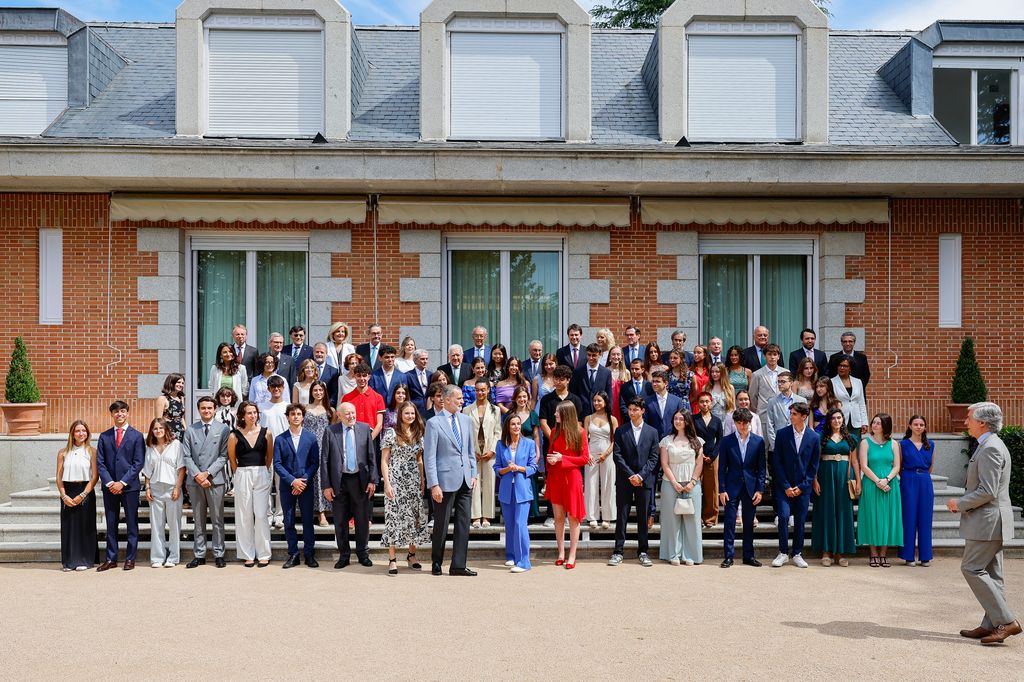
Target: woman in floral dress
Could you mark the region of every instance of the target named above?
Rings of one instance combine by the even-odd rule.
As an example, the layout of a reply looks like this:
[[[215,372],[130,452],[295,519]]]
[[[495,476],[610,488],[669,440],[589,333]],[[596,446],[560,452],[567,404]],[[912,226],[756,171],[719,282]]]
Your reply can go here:
[[[330,404],[327,385],[320,381],[316,381],[309,387],[310,402],[307,406],[304,420],[303,427],[313,433],[316,437],[318,444],[322,442],[322,437],[334,418],[334,411]],[[312,485],[315,492],[314,505],[315,510],[319,515],[318,525],[323,527],[328,525],[326,513],[332,509],[331,503],[325,499],[320,483],[319,467],[314,473]]]
[[[385,496],[385,528],[381,541],[382,546],[388,547],[389,557],[388,576],[398,575],[396,552],[398,546],[408,546],[407,564],[410,569],[419,570],[423,567],[416,561],[416,546],[429,543],[430,535],[427,525],[427,508],[423,495],[425,482],[422,461],[424,424],[415,405],[410,402],[404,402],[397,408],[398,422],[395,427],[385,431],[381,439],[381,473]]]

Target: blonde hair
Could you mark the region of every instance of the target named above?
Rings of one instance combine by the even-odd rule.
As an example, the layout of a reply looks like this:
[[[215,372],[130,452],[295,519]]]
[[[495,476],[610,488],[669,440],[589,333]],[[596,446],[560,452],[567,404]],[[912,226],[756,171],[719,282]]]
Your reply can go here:
[[[596,341],[596,336],[601,334],[605,335],[607,342],[607,348],[602,348],[602,351],[609,350],[616,345],[615,341],[615,337],[613,333],[610,329],[606,328],[598,329],[595,335],[595,343]]]
[[[735,390],[730,381],[728,375],[728,371],[724,363],[719,363],[713,366],[719,368],[720,376],[720,381],[725,397],[725,409],[727,414],[733,412],[735,408]]]
[[[84,420],[78,419],[71,423],[68,433],[68,438],[66,446],[61,452],[64,454],[71,452],[76,446],[74,442],[74,430],[80,425],[84,427],[86,431],[86,438],[83,444],[86,450],[90,455],[94,452],[94,448],[90,445],[91,439],[91,431],[87,424]]]
[[[305,379],[305,370],[310,365],[313,369],[313,377],[311,383],[316,383],[319,379],[319,371],[317,370],[316,363],[311,359],[307,358],[300,363],[296,375],[296,383],[302,383]]]
[[[560,418],[559,423],[551,438],[552,441],[556,440],[558,436],[564,434],[566,444],[570,450],[580,453],[582,444],[582,433],[574,404],[570,401],[562,401],[556,407],[556,413]]]
[[[326,337],[326,341],[333,343],[333,334],[339,329],[344,328],[345,332],[345,338],[344,342],[350,342],[351,336],[351,327],[347,323],[341,322],[335,322],[330,327]]]

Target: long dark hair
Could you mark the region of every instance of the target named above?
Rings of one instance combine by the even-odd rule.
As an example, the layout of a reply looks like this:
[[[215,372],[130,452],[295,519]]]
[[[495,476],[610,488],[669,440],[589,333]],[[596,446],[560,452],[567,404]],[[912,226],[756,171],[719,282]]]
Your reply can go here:
[[[310,405],[319,405],[325,409],[327,418],[329,423],[333,423],[335,410],[330,403],[328,387],[325,382],[318,380],[311,383],[309,390],[310,401]],[[323,389],[323,395],[320,401],[316,402],[312,397],[313,389],[318,386]]]
[[[394,428],[397,439],[404,444],[418,443],[422,440],[425,430],[423,421],[418,409],[413,402],[406,400],[397,406],[396,411],[397,420]],[[413,423],[407,428],[402,420],[402,412],[409,407],[414,410],[416,417]]]
[[[492,345],[490,353],[490,359],[487,364],[487,374],[496,381],[500,381],[507,378],[507,366],[510,359],[509,353],[504,345],[499,343]],[[503,359],[501,366],[499,370],[494,360],[494,351],[501,351]],[[498,371],[497,375],[494,373]]]
[[[500,439],[505,446],[509,446],[512,439],[510,429],[510,422],[514,419],[518,419],[522,425],[522,419],[516,412],[509,412],[507,416],[503,421]],[[520,438],[523,440],[522,432]]]
[[[151,448],[159,444],[156,440],[153,432],[155,427],[159,425],[164,429],[164,443],[167,444],[175,440],[175,434],[171,430],[166,420],[162,417],[156,417],[150,423],[145,440],[145,444]]]
[[[184,393],[178,394],[175,393],[175,386],[179,380],[184,381],[184,376],[179,373],[170,373],[166,378],[161,393],[168,398],[173,397],[179,398],[183,397]]]
[[[903,439],[906,440],[911,438],[912,432],[909,425],[915,420],[919,419],[925,423],[925,429],[922,433],[922,449],[926,450],[930,449],[927,430],[927,421],[922,415],[912,415],[908,421],[906,431]]]
[[[236,412],[237,424],[240,430],[246,426],[244,418],[244,414],[247,408],[251,406],[256,409],[257,420],[256,425],[259,426],[259,421],[260,411],[258,405],[254,402],[246,400],[243,400],[239,405]]]
[[[726,360],[725,362],[727,369],[733,369],[729,358],[734,351],[736,351],[738,360],[736,365],[741,368],[743,367],[742,360],[743,348],[738,345],[733,345],[728,348],[724,355]]]
[[[507,357],[503,370],[504,370],[504,375],[503,380],[510,378],[509,368],[514,361],[519,369],[516,375],[516,386],[524,388],[529,385],[523,373],[523,362],[516,356]]]
[[[700,452],[702,446],[697,436],[692,416],[690,411],[684,408],[679,410],[673,415],[672,424],[672,438],[678,437],[680,434],[675,425],[675,416],[682,415],[685,421],[682,434],[686,437],[691,448],[696,452]]]
[[[611,422],[611,409],[609,397],[605,391],[598,391],[592,396],[592,400],[599,397],[603,400],[604,406],[603,412],[607,421]],[[596,414],[596,410],[590,414]]]
[[[216,352],[215,359],[216,367],[229,376],[233,376],[237,373],[239,365],[238,358],[233,346],[229,343],[223,342],[218,345]],[[225,347],[231,352],[231,358],[226,367],[222,364],[222,352]]]
[[[847,429],[845,415],[842,409],[837,408],[829,409],[824,419],[823,435],[824,439],[829,439],[835,431],[832,427],[832,417],[837,413],[843,416],[843,421],[838,434],[850,445],[851,449],[856,445],[855,441]]]
[[[879,419],[881,423],[883,438],[888,441],[892,439],[893,425],[893,421],[891,416],[886,413],[878,413],[872,417],[871,422],[873,422],[875,418]],[[871,433],[870,422],[869,423],[869,434]]]
[[[822,400],[817,391],[818,385],[827,385],[827,394],[825,397],[825,409],[830,411],[838,408],[842,404],[835,395],[831,379],[824,377],[820,377],[814,382],[815,389],[814,394],[809,402],[809,406],[812,411],[817,409],[821,412],[821,404]]]
[[[698,366],[703,367],[705,374],[710,378],[711,362],[711,357],[706,346],[700,345],[694,346],[694,362],[692,369],[696,374]],[[703,362],[698,365],[695,352],[697,348],[701,348],[703,355]]]

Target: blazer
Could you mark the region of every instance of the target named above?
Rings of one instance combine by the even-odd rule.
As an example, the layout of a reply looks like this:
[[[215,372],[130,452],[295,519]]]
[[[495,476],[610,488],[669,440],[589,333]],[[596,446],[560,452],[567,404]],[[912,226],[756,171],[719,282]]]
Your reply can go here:
[[[344,360],[348,355],[356,352],[355,347],[351,344],[343,342],[340,357],[335,345],[332,341],[327,341],[328,352],[327,363],[340,370],[344,364]]]
[[[798,366],[807,355],[803,346],[791,352],[789,356],[788,366],[791,373],[796,377]],[[818,376],[821,377],[827,376],[828,366],[828,359],[825,353],[816,348],[813,351],[814,361],[817,368]]]
[[[443,492],[456,492],[464,484],[468,487],[478,475],[475,455],[472,418],[462,413],[456,415],[461,437],[461,448],[453,433],[448,414],[443,412],[428,421],[425,430],[423,458],[427,489],[436,485],[440,486]]]
[[[741,354],[741,364],[754,372],[755,372],[763,367],[758,356],[756,346],[753,345],[744,349]]]
[[[655,428],[645,423],[641,431],[639,441],[634,439],[632,422],[628,420],[614,432],[613,459],[617,470],[616,487],[632,488],[628,478],[638,473],[647,487],[653,486],[656,471],[660,464],[659,435]]]
[[[636,388],[632,377],[630,380],[621,382],[619,398],[620,406],[620,413],[624,420],[628,418],[628,405],[630,400],[637,396]],[[652,386],[649,381],[643,380],[640,395],[645,400],[654,394]]]
[[[327,385],[328,395],[331,405],[336,404],[338,391],[338,369],[325,362],[323,368],[320,372],[318,380],[323,382]]]
[[[869,424],[865,401],[863,384],[860,379],[851,375],[851,391],[847,390],[838,376],[832,378],[833,391],[838,399],[842,404],[844,415],[851,427],[858,428]]]
[[[851,362],[851,375],[859,379],[865,386],[869,383],[870,375],[870,370],[868,360],[865,353],[855,350],[853,354],[853,358]],[[833,377],[837,376],[838,372],[837,368],[839,363],[847,355],[841,351],[832,355],[829,359],[827,370],[828,376]]]
[[[767,429],[768,425],[766,414],[768,402],[779,392],[774,386],[770,376],[771,372],[766,365],[752,373],[748,392],[751,404],[750,409],[760,417],[763,426]],[[780,365],[778,371],[782,370]]]
[[[322,490],[333,489],[337,496],[341,492],[345,453],[344,434],[345,424],[337,423],[328,427],[320,442],[320,477]],[[357,422],[353,425],[356,450],[356,459],[360,488],[364,489],[371,483],[376,484],[380,481],[371,429],[365,423]]]
[[[369,379],[369,386],[380,395],[384,399],[385,407],[389,406],[395,390],[399,384],[405,385],[405,374],[395,367],[393,369],[390,383],[387,383],[385,374],[383,368],[379,367],[373,371]]]
[[[632,350],[628,344],[626,344],[621,346],[624,362],[627,368],[628,368],[633,358]],[[643,361],[646,357],[648,345],[643,344],[638,348],[642,354],[639,359]]]
[[[297,369],[297,365],[293,361],[291,356],[282,351],[278,357],[278,369],[274,373],[286,379],[288,388],[295,383],[294,375]]]
[[[248,371],[244,365],[240,365],[235,374],[231,377],[232,381],[232,388],[240,400],[244,400],[248,394],[249,376]],[[223,371],[215,365],[210,368],[209,377],[208,389],[215,394],[221,387],[221,380],[223,376]]]
[[[296,479],[306,479],[307,485],[312,486],[313,478],[320,466],[320,448],[315,435],[312,431],[302,429],[300,436],[298,450],[295,449],[290,431],[282,434],[274,439],[273,454],[273,466],[274,470],[280,478],[282,486],[290,487]]]
[[[719,452],[720,443],[723,436],[724,425],[721,419],[712,415],[710,420],[706,425],[701,414],[693,416],[696,434],[704,441],[703,450],[703,454],[713,460],[717,459]]]
[[[791,424],[778,430],[775,442],[773,478],[778,484],[778,494],[784,494],[785,489],[798,486],[803,494],[810,494],[819,467],[821,451],[821,443],[819,435],[808,425],[805,427],[799,451],[796,446],[794,429]]]
[[[584,412],[578,416],[581,420],[593,412],[592,399],[597,392],[604,391],[610,400],[612,389],[612,377],[611,370],[604,366],[599,365],[596,370],[595,381],[591,384],[590,377],[590,367],[585,361],[575,370],[569,386],[569,391],[580,397]],[[609,412],[611,407],[609,404]]]
[[[456,371],[452,366],[450,362],[440,366],[437,370],[446,374],[450,383],[461,387],[464,383],[472,377],[472,371],[470,366],[467,362],[463,361],[458,368],[456,377]]]
[[[406,385],[410,399],[417,407],[421,414],[424,414],[426,410],[426,387],[421,385],[418,374],[418,370],[415,368],[405,373],[404,378],[404,384]],[[424,369],[427,387],[429,387],[431,371],[428,367],[425,371]]]
[[[538,361],[536,371],[534,371],[532,363],[533,363],[532,357],[528,355],[523,359],[521,361],[521,366],[523,374],[527,381],[532,383],[533,379],[543,371],[543,365],[542,361]]]
[[[1007,447],[997,434],[991,433],[975,451],[969,462],[965,487],[967,492],[957,501],[961,514],[959,536],[965,540],[996,541],[1010,542],[1014,536],[1014,517],[1009,494],[1011,471],[1011,457]]]
[[[255,364],[260,353],[257,348],[245,343],[241,353],[235,352],[238,357],[239,364],[245,367],[247,372],[247,377],[253,377],[257,373]],[[235,348],[234,343],[231,348]]]
[[[366,364],[370,364],[370,343],[363,343],[355,347],[355,352],[362,356]],[[376,360],[371,366],[371,370],[375,370],[380,367],[381,363],[379,350],[385,346],[383,342],[378,345],[378,354]]]
[[[313,350],[311,346],[307,344],[302,344],[298,349],[298,357],[292,357],[292,352],[294,344],[288,344],[283,347],[282,354],[293,358],[293,364],[296,368],[306,359],[313,359]]]
[[[571,345],[567,344],[557,349],[556,354],[556,359],[558,364],[568,366],[574,370],[581,365],[586,364],[587,356],[585,347],[582,343],[578,346],[577,361],[576,365],[573,364],[572,359]]]
[[[464,351],[464,356],[463,363],[471,365],[477,356],[477,349],[474,344],[471,343],[463,347]],[[489,363],[491,358],[491,346],[485,344],[480,351],[485,362]]]
[[[738,434],[734,433],[724,437],[719,447],[718,468],[719,493],[726,492],[732,501],[737,499],[742,489],[751,497],[756,493],[764,493],[766,477],[766,451],[764,439],[751,432],[748,437],[745,458],[741,454]]]
[[[659,414],[659,407],[656,395],[648,396],[646,400],[646,407],[644,421],[656,429],[659,441],[667,435],[672,432],[673,425],[672,425],[674,414],[682,408],[682,402],[680,398],[672,394],[667,394],[666,404],[663,414]]]
[[[140,490],[140,482],[139,475],[145,463],[145,447],[143,434],[129,425],[124,432],[120,448],[116,447],[116,435],[113,427],[100,434],[97,445],[97,467],[104,493],[108,484],[115,482],[123,482],[125,491],[131,492]]]
[[[485,452],[494,452],[501,435],[502,421],[500,409],[495,405],[489,402],[486,404],[486,408],[481,415],[475,402],[463,408],[463,413],[471,418],[472,423],[470,436],[472,440],[475,454],[481,455]],[[478,445],[481,426],[483,427],[484,437],[484,450],[480,450]]]
[[[537,473],[536,454],[536,446],[532,440],[521,436],[514,455],[505,444],[499,441],[497,445],[495,461],[493,467],[495,473],[498,477],[498,499],[501,504],[530,503],[534,498],[531,477]],[[499,470],[506,467],[511,463],[525,467],[526,473],[508,472],[503,475],[498,474]]]
[[[215,486],[227,483],[227,442],[230,431],[226,425],[215,419],[210,424],[209,435],[205,435],[202,420],[198,421],[186,428],[182,441],[183,453],[189,481],[202,471],[208,472]]]
[[[762,421],[764,432],[764,436],[767,441],[768,451],[774,451],[777,432],[791,424],[789,407],[781,393],[772,398],[766,405],[765,416]],[[790,405],[800,403],[806,404],[807,400],[793,392]]]

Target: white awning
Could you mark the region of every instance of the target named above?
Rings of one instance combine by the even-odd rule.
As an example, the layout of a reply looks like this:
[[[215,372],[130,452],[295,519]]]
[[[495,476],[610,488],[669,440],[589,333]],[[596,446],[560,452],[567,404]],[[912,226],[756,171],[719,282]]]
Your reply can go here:
[[[567,199],[452,199],[416,198],[394,197],[379,200],[379,223],[384,224],[460,225],[561,226],[573,226],[628,227],[630,223],[630,205],[628,199],[597,199],[589,200]]]
[[[772,224],[813,224],[888,223],[888,202],[884,199],[805,200],[795,199],[643,199],[642,204],[642,222],[649,225],[694,224]]]
[[[204,222],[316,223],[364,223],[366,214],[366,202],[365,198],[309,196],[272,196],[122,195],[114,194],[111,200],[111,221],[167,221]]]

